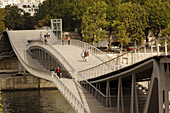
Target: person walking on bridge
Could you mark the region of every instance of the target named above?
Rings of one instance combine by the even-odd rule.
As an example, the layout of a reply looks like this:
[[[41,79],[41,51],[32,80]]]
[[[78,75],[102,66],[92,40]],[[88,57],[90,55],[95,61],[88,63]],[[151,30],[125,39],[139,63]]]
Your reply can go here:
[[[88,61],[89,51],[88,53],[87,48],[84,53],[85,61],[89,62]]]
[[[67,38],[68,44],[69,46],[70,44],[70,38],[69,34]]]
[[[64,45],[65,37],[63,34],[62,41],[62,45]]]
[[[81,54],[81,57],[83,60],[84,63],[84,56],[85,58],[84,53],[84,49]]]

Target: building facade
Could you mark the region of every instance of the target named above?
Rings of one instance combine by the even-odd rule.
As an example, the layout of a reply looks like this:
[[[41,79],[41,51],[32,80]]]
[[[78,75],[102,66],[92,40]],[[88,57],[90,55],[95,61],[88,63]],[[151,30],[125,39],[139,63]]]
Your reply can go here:
[[[34,13],[38,11],[38,5],[44,1],[45,0],[1,0],[0,8],[1,6],[1,8],[5,8],[6,5],[17,5],[19,9],[20,8],[24,10],[24,11],[30,13],[32,17],[34,14]]]

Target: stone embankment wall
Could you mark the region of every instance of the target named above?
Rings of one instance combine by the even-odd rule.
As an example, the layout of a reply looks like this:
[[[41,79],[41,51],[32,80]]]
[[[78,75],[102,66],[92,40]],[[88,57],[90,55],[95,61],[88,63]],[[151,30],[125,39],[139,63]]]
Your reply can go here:
[[[56,87],[52,82],[42,79],[29,75],[25,75],[27,76],[18,76],[2,77],[0,79],[0,89],[3,90],[21,90],[32,89],[36,89],[51,88],[56,88]]]

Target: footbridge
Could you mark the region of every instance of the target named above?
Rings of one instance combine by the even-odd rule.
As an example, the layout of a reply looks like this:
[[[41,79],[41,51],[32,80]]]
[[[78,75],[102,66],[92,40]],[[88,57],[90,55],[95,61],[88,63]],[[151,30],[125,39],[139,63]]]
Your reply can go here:
[[[8,34],[12,48],[18,58],[20,62],[27,71],[33,75],[53,82],[66,99],[78,113],[152,113],[150,112],[159,113],[169,113],[169,98],[170,80],[169,65],[170,61],[169,54],[168,50],[170,49],[168,45],[169,39],[168,37],[151,41],[138,48],[133,51],[128,52],[118,56],[118,57],[112,59],[104,53],[98,49],[93,46],[78,40],[71,40],[71,45],[67,45],[65,42],[65,45],[61,45],[61,43],[50,30],[31,30],[13,31],[5,30]],[[88,62],[82,62],[80,55],[83,49],[87,49],[90,53],[89,60]],[[52,64],[55,67],[61,67],[62,73],[62,78],[59,78],[55,73],[49,71]],[[50,32],[51,36],[47,39],[48,41],[46,45],[43,41],[40,34],[44,34]],[[161,43],[161,46],[158,44]]]

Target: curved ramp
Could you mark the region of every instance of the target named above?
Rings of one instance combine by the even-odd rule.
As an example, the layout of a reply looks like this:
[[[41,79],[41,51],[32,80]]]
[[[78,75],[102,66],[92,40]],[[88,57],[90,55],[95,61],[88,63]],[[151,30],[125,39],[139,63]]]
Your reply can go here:
[[[105,107],[98,102],[95,98],[82,87],[80,85],[78,82],[71,79],[59,79],[59,77],[54,73],[49,72],[32,57],[32,53],[29,51],[27,46],[28,44],[27,40],[32,41],[41,41],[40,37],[39,37],[41,32],[47,33],[46,32],[48,31],[40,30],[32,30],[28,31],[7,31],[10,41],[12,47],[15,53],[19,60],[26,70],[32,74],[32,75],[54,82],[59,90],[68,101],[73,107],[77,112],[82,113],[91,113],[89,112],[96,113],[102,113],[107,111],[107,113],[111,113],[116,110],[112,109],[114,108],[109,108]],[[52,49],[47,45],[38,45],[38,44],[35,46],[41,46],[45,48],[48,52],[54,53],[54,49]],[[48,39],[48,44],[52,44],[55,42],[55,38],[54,37],[50,37],[52,38]],[[86,64],[91,64],[84,67],[82,66],[83,70],[91,65],[93,66],[97,64],[90,62]],[[102,62],[96,58],[99,63]],[[55,44],[54,47],[54,48],[58,48]],[[79,54],[80,56],[79,52],[77,52],[77,56]],[[74,60],[72,63],[74,64]],[[82,50],[80,49],[79,49],[80,51]],[[79,67],[78,65],[77,68]]]

